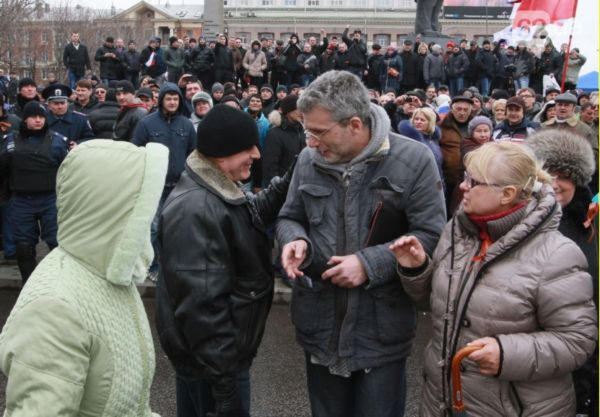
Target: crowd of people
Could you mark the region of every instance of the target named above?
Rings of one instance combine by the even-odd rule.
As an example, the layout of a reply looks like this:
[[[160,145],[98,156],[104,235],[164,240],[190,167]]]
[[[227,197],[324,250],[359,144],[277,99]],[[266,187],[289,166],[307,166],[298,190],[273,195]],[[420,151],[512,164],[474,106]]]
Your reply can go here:
[[[576,90],[578,73],[585,60],[574,48],[567,59],[548,41],[539,57],[520,44],[516,49],[503,43],[449,42],[443,52],[440,45],[404,40],[401,51],[373,44],[369,55],[360,30],[346,30],[340,42],[322,32],[322,40],[254,41],[246,52],[238,40],[221,35],[214,41],[171,38],[166,49],[156,37],[138,54],[135,44],[109,38],[93,57],[100,63],[99,77],[92,76],[88,51],[74,32],[63,56],[68,79],[39,86],[31,77],[8,81],[0,104],[3,259],[17,262],[25,286],[0,338],[0,366],[8,378],[7,410],[24,410],[26,416],[48,415],[41,400],[53,402],[57,415],[67,409],[98,416],[104,404],[121,416],[149,415],[148,393],[154,362],[145,316],[131,287],[147,278],[157,282],[157,327],[161,345],[176,370],[178,417],[250,416],[250,367],[261,340],[272,300],[274,270],[292,290],[291,319],[306,357],[308,391],[313,417],[389,417],[403,415],[406,395],[405,365],[415,336],[417,306],[432,310],[433,336],[425,352],[423,416],[446,416],[453,404],[450,364],[460,346],[478,347],[463,364],[463,396],[472,415],[566,416],[577,413],[597,415],[597,337],[598,257],[596,213],[598,188],[598,93]],[[88,311],[105,308],[117,325],[113,334]],[[563,63],[568,64],[565,90],[543,84],[544,75],[561,82]],[[39,297],[46,297],[58,321],[44,320]],[[41,238],[52,251],[38,267],[36,246]],[[120,395],[105,387],[113,380],[120,388],[133,381]],[[128,300],[129,309],[123,313],[115,299]],[[119,343],[118,332],[127,333],[127,347]],[[34,332],[51,335],[36,343]],[[91,289],[103,295],[101,300],[88,295]],[[107,371],[106,359],[118,366]],[[20,335],[22,324],[33,329]]]

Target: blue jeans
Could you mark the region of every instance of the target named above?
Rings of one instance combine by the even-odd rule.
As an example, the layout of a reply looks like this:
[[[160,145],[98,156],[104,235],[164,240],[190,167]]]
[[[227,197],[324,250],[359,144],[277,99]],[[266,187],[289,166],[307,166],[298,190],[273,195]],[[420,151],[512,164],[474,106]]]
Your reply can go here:
[[[11,197],[11,215],[14,240],[15,244],[25,244],[34,246],[38,243],[40,236],[47,244],[51,248],[57,247],[57,218],[56,197],[55,193],[40,193],[38,194],[16,194]]]
[[[83,77],[75,75],[75,73],[70,69],[68,69],[67,72],[68,79],[69,83],[69,87],[73,90],[76,88],[76,83]]]
[[[461,91],[464,87],[464,81],[463,77],[456,77],[454,78],[450,78],[449,81],[449,87],[451,96],[457,95],[459,91]]]
[[[154,252],[154,258],[152,263],[149,269],[149,272],[156,272],[158,269],[158,261],[160,250],[160,246],[158,240],[158,232],[160,217],[164,203],[171,192],[175,186],[165,186],[162,193],[156,213],[151,224],[151,240]]]
[[[515,87],[516,90],[529,87],[529,76],[522,76],[514,79]]]
[[[429,82],[428,88],[430,84],[431,85],[433,85],[436,89],[437,90],[440,86],[442,83],[443,82],[439,79],[431,79]]]
[[[15,255],[16,251],[16,247],[14,239],[12,226],[11,221],[11,205],[9,200],[7,203],[3,205],[0,209],[2,213],[2,241],[3,247],[4,257],[11,256]]]
[[[330,374],[328,367],[312,364],[310,360],[310,355],[306,354],[306,360],[308,389],[311,406],[312,417],[402,417],[404,413],[406,392],[405,369],[405,359],[385,365],[379,368],[374,368],[367,371],[363,370],[352,372],[351,376],[347,378]]]
[[[303,87],[307,87],[314,79],[312,75],[308,74],[304,74],[302,75],[301,76],[301,84],[299,84]]]
[[[480,92],[482,96],[488,96],[490,91],[491,83],[491,78],[487,77],[481,77],[480,80]]]
[[[207,413],[214,411],[215,402],[212,396],[210,384],[203,378],[190,379],[176,375],[176,389],[177,417],[205,417]],[[238,391],[242,405],[242,415],[245,417],[250,417],[250,379],[249,370],[244,370],[237,376]]]

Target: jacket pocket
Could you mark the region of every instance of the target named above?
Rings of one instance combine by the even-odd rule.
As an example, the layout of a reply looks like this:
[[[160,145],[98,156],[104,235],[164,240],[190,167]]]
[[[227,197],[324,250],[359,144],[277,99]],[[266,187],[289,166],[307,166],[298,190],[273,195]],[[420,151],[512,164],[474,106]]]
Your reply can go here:
[[[380,341],[385,344],[391,344],[410,340],[414,337],[416,329],[416,311],[413,304],[403,290],[400,282],[393,282],[393,283],[372,289],[373,290],[367,290],[373,301],[378,336]]]
[[[236,329],[236,342],[238,347],[241,352],[252,352],[258,347],[263,334],[265,325],[270,308],[272,299],[272,286],[270,285],[265,289],[258,291],[244,291],[236,290],[231,294],[230,299],[233,305],[233,317]]]
[[[327,311],[330,306],[327,302],[326,297],[326,292],[323,285],[315,280],[311,281],[313,286],[311,289],[300,281],[295,282],[292,290],[293,294],[291,305],[291,321],[299,332],[307,334],[313,334],[325,328],[328,320],[333,318],[328,316]]]
[[[333,190],[327,187],[311,184],[304,184],[299,187],[303,201],[308,221],[310,225],[315,226],[322,223],[328,198],[332,195]]]

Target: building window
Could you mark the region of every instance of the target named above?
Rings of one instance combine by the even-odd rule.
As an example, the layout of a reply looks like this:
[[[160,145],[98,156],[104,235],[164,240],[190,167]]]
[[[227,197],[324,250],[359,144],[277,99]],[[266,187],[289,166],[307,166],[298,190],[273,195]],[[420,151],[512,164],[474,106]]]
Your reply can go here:
[[[259,32],[258,34],[258,38],[261,39],[265,38],[266,39],[274,40],[275,36],[274,33],[270,32]]]
[[[44,31],[41,34],[41,41],[44,42],[48,42],[49,37],[48,32]]]
[[[318,7],[319,5],[319,0],[307,0],[307,5],[310,7]]]
[[[30,34],[28,32],[24,32],[26,33],[23,33],[23,37],[22,39],[23,43],[28,44],[30,41]]]
[[[342,7],[344,5],[344,1],[342,0],[330,0],[330,3],[331,7]]]
[[[387,34],[375,34],[374,37],[374,43],[376,43],[383,47],[386,47],[390,45],[391,39],[391,35]]]
[[[364,8],[366,5],[366,0],[352,0],[352,6],[356,8]]]
[[[22,70],[21,73],[21,78],[31,78],[31,71],[29,70]]]
[[[264,6],[272,6],[273,4],[273,0],[261,0],[261,5]]]
[[[398,2],[398,7],[401,9],[416,9],[416,2],[413,0],[397,0]]]
[[[249,6],[249,0],[239,0],[239,6]]]
[[[291,32],[284,32],[280,34],[280,39],[283,40],[284,44],[287,44],[290,38],[293,33]]]
[[[315,37],[318,44],[320,41],[320,34],[318,33],[304,33],[303,37],[305,41],[308,41],[310,37]]]
[[[46,80],[48,77],[48,70],[46,69],[42,69],[41,71],[41,75],[42,79]]]
[[[376,7],[379,8],[390,8],[391,6],[390,0],[376,0]]]
[[[295,6],[297,5],[297,1],[295,0],[284,0],[284,5],[287,6]]]
[[[400,46],[403,45],[404,40],[408,38],[408,35],[406,34],[398,34],[397,36],[397,40],[396,40],[398,47],[402,47]]]
[[[240,38],[243,45],[248,45],[249,43],[248,39],[249,40],[251,36],[251,34],[247,32],[236,32],[236,38]]]
[[[41,62],[45,63],[48,62],[48,52],[45,50],[43,50],[40,55],[40,58]]]

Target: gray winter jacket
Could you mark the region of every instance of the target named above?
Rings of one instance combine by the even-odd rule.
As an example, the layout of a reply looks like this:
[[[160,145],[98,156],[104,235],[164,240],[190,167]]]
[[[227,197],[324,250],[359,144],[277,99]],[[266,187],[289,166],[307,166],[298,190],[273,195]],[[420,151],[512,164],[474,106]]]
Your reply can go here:
[[[440,54],[429,53],[425,58],[423,68],[423,76],[425,81],[429,82],[433,80],[439,80],[444,81],[446,77],[445,76],[445,71],[443,59],[442,55]]]
[[[445,222],[445,213],[442,185],[433,155],[427,146],[390,132],[390,120],[380,106],[371,105],[371,140],[361,153],[347,164],[329,164],[313,148],[305,148],[300,154],[284,206],[280,212],[276,228],[277,238],[282,246],[291,241],[304,238],[309,244],[308,254],[302,268],[306,276],[296,281],[293,289],[291,313],[299,344],[320,364],[331,366],[343,360],[349,371],[380,366],[407,357],[415,334],[415,308],[396,276],[396,259],[387,246],[396,238],[407,233],[417,235],[429,253],[433,250]],[[365,268],[368,279],[364,285],[350,289],[340,288],[321,278],[321,274],[330,267],[327,263],[331,256],[356,254]]]
[[[475,363],[467,359],[463,360],[462,385],[466,411],[470,416],[487,417],[516,416],[531,417],[562,417],[575,415],[575,400],[571,372],[582,365],[594,349],[597,333],[592,284],[585,257],[576,244],[557,231],[562,211],[548,185],[524,208],[502,219],[488,222],[488,230],[494,241],[481,262],[471,262],[481,246],[477,228],[461,210],[447,225],[426,271],[418,276],[399,275],[405,289],[418,303],[429,300],[432,312],[433,333],[424,355],[424,387],[421,416],[445,416],[444,410],[450,406],[448,382],[450,360],[456,351],[475,339],[488,336],[498,339],[501,350],[501,366],[497,377],[483,376]]]

